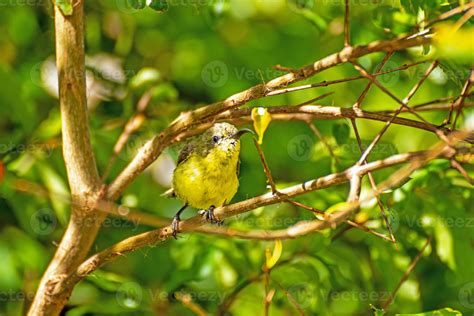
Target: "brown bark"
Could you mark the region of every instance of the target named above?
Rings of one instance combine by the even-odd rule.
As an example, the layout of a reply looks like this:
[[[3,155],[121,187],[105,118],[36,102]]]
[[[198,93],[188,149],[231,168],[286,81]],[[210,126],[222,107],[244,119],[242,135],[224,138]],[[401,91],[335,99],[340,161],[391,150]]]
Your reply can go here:
[[[73,15],[65,17],[57,6],[55,10],[56,58],[59,80],[59,98],[62,121],[62,133],[63,153],[71,194],[71,214],[68,226],[54,256],[42,278],[28,315],[58,315],[66,303],[72,291],[72,287],[65,291],[59,288],[65,278],[76,269],[86,256],[100,227],[101,222],[105,215],[95,211],[92,207],[100,188],[100,182],[90,141],[88,126],[86,95],[84,57],[84,44],[83,1],[75,3]]]

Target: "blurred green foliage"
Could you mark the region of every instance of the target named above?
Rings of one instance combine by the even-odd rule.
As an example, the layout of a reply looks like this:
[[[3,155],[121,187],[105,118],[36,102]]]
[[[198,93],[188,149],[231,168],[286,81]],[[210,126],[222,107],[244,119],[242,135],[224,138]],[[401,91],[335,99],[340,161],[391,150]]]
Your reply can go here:
[[[234,93],[282,74],[271,66],[300,67],[341,49],[343,41],[343,1],[307,0],[163,0],[158,1],[102,0],[86,2],[86,45],[91,132],[99,170],[103,171],[125,122],[132,115],[141,96],[149,90],[152,98],[142,130],[132,137],[115,164],[108,182],[122,169],[145,140],[165,127],[182,111],[220,100]],[[354,228],[341,235],[344,227],[284,242],[282,255],[271,273],[270,287],[276,290],[270,309],[270,315],[294,315],[302,310],[308,315],[367,315],[371,313],[370,304],[381,307],[430,234],[435,238],[406,282],[402,286],[390,309],[394,313],[416,313],[448,307],[470,314],[474,309],[474,203],[472,186],[444,161],[435,161],[413,174],[410,182],[382,196],[397,240],[396,246]],[[34,290],[64,231],[69,214],[68,187],[60,146],[60,124],[54,63],[54,38],[52,9],[49,1],[0,1],[0,153],[1,157],[0,230],[0,315],[20,315],[31,300]],[[273,249],[275,243],[184,233],[180,238],[121,257],[85,279],[75,288],[65,315],[193,315],[172,293],[186,293],[208,313],[215,313],[230,296],[235,299],[226,313],[234,315],[261,315],[263,311],[264,289],[261,277],[266,248]],[[279,188],[346,169],[358,160],[360,153],[349,121],[314,121],[338,158],[331,157],[326,147],[303,122],[270,122],[262,147]],[[460,1],[434,0],[351,1],[351,42],[356,45],[389,38],[412,30],[414,25],[424,19],[431,19],[459,5]],[[397,52],[386,65],[387,70],[418,60],[440,58],[442,70],[436,70],[415,96],[411,105],[458,94],[469,72],[473,52],[472,19],[463,26],[463,50],[453,50],[443,44],[450,38],[442,38],[438,46]],[[166,190],[177,149],[171,148],[126,190],[119,203],[170,219],[181,203],[158,196]],[[315,219],[313,214],[286,203],[257,209],[228,220],[226,226],[244,230],[285,228],[303,219]],[[336,92],[319,102],[326,105],[351,107],[367,83],[361,80],[252,101],[248,106],[294,105],[328,92]],[[437,141],[433,134],[400,126],[391,126],[368,160],[375,160],[401,152],[426,149]],[[244,138],[242,146],[241,185],[234,202],[269,191],[253,142]],[[93,248],[94,252],[124,238],[151,229],[138,223],[109,217]],[[427,69],[427,62],[411,69],[378,77],[383,84],[402,99]],[[349,185],[341,185],[302,196],[296,200],[323,210],[346,199]],[[398,105],[379,90],[372,87],[362,107],[368,111],[397,109]],[[358,216],[371,228],[385,233],[384,223],[375,202],[366,204]],[[341,65],[310,78],[307,83],[358,75],[350,65]],[[359,120],[358,125],[364,145],[368,145],[384,123]],[[39,185],[51,193],[50,197],[36,195],[38,188],[29,188],[30,193],[18,192],[20,178]],[[384,55],[374,54],[359,59],[359,63],[373,72]],[[441,125],[446,112],[422,112],[428,121]],[[378,183],[399,168],[393,167],[374,173]],[[417,315],[458,315],[448,310]],[[472,109],[465,109],[465,118],[473,115]],[[364,191],[371,186],[364,180]],[[472,176],[474,168],[465,166]]]

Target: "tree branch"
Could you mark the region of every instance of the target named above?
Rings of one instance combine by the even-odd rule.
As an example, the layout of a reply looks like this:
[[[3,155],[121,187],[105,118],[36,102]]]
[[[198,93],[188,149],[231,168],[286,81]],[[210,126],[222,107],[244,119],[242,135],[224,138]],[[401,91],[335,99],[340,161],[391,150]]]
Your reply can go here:
[[[451,146],[444,144],[431,150],[412,153],[400,154],[361,166],[355,166],[340,173],[333,174],[279,190],[283,195],[275,195],[271,192],[236,203],[215,209],[214,214],[220,220],[260,207],[281,202],[284,195],[286,199],[331,186],[347,182],[354,173],[364,174],[368,172],[411,161],[411,166],[407,170],[401,169],[388,180],[379,186],[376,194],[390,186],[398,183],[410,175],[412,171],[418,168],[428,161],[437,157],[451,158],[457,153]],[[162,228],[130,237],[90,257],[67,279],[65,287],[70,287],[89,274],[102,266],[107,262],[134,250],[168,239],[172,234],[171,226]],[[301,222],[288,229],[273,231],[265,239],[280,239],[293,238],[331,227],[345,220],[350,213],[358,206],[360,202],[345,203],[345,209],[342,209],[332,217],[330,221],[323,221]],[[205,223],[204,219],[200,215],[180,222],[180,232],[192,231],[197,227]]]
[[[41,280],[33,302],[29,311],[29,315],[59,315],[73,288],[63,288],[58,286],[84,259],[92,245],[102,220],[105,215],[94,210],[93,205],[100,187],[100,181],[90,141],[88,125],[86,97],[85,75],[83,7],[83,1],[76,1],[72,16],[64,16],[59,8],[55,5],[56,58],[59,80],[59,98],[62,123],[62,136],[63,152],[71,194],[71,214],[68,226],[56,252]]]
[[[353,47],[346,47],[339,52],[333,54],[293,72],[281,76],[262,84],[257,85],[242,92],[233,95],[225,100],[208,105],[189,112],[183,112],[172,123],[168,128],[144,144],[139,152],[129,164],[108,187],[107,192],[107,198],[113,199],[117,198],[134,179],[159,156],[163,149],[170,144],[175,136],[202,121],[214,116],[227,110],[236,108],[252,100],[258,99],[267,96],[271,91],[308,78],[322,71],[335,66],[375,52],[401,50],[410,47],[428,44],[432,41],[428,36],[422,35],[416,35],[411,37],[399,38],[387,41],[378,41],[365,45]]]

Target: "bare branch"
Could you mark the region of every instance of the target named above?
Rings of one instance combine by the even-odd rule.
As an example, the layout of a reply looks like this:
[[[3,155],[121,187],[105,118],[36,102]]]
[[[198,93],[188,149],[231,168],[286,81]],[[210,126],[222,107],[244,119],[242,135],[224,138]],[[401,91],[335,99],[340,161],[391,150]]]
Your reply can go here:
[[[271,191],[273,194],[277,194],[278,192],[275,184],[270,170],[267,163],[263,152],[257,139],[254,136],[253,140],[255,147],[256,147],[266,175],[268,183],[271,187]]]
[[[344,25],[344,45],[345,47],[349,47],[350,45],[350,11],[349,0],[345,0],[345,6]]]
[[[330,155],[336,162],[339,162],[339,158],[335,155],[332,149],[330,144],[329,144],[316,126],[315,124],[308,120],[306,123],[308,123],[307,124],[315,135],[319,138],[326,148],[327,148]]]
[[[304,85],[288,88],[276,90],[270,91],[272,92],[267,93],[267,96],[272,96],[292,92],[298,91],[311,88],[325,87],[336,84],[352,81],[359,80],[366,77],[362,76],[357,76],[339,79],[326,81],[327,80],[317,83]],[[387,71],[374,73],[374,76],[378,76],[392,73],[407,69],[428,62],[425,60],[409,64],[405,64],[401,66]]]
[[[459,162],[454,159],[452,159],[451,162],[451,166],[455,169],[465,178],[468,183],[474,186],[474,180],[462,166]]]
[[[182,113],[167,129],[144,144],[140,151],[130,163],[109,186],[107,192],[107,197],[113,199],[119,196],[127,186],[133,180],[148,166],[155,160],[166,146],[170,144],[175,136],[192,126],[201,121],[212,117],[220,113],[230,109],[236,108],[252,100],[258,99],[268,95],[269,92],[308,78],[324,70],[374,52],[401,50],[410,47],[422,45],[430,43],[431,39],[424,35],[418,35],[408,38],[398,38],[393,40],[373,42],[367,45],[363,45],[354,47],[347,47],[340,51],[304,67],[300,69],[296,72],[292,72],[258,85],[236,94],[223,101],[217,102],[193,111]]]
[[[353,108],[355,109],[359,109],[369,90],[372,85],[372,84],[371,80],[369,82],[363,91],[360,95],[357,101],[353,104]],[[393,52],[388,52],[385,56],[383,60],[381,62],[373,75],[375,77],[381,74],[381,71],[386,63],[390,58],[393,54]]]
[[[127,122],[113,149],[113,152],[109,160],[102,176],[102,181],[106,181],[105,180],[110,172],[115,161],[117,157],[122,150],[125,145],[132,134],[139,130],[143,124],[145,120],[145,116],[144,114],[152,98],[151,91],[146,91],[148,92],[144,93],[138,102],[136,112]]]
[[[402,163],[412,161],[410,168],[400,170],[380,186],[375,194],[392,186],[399,183],[427,161],[439,157],[450,158],[457,153],[450,145],[436,146],[433,150],[395,155],[385,159],[369,163],[362,166],[355,166],[343,172],[330,175],[279,190],[287,198],[298,196],[312,191],[347,182],[355,172],[361,174]],[[172,235],[171,225],[163,228],[144,233],[126,239],[92,256],[79,267],[75,274],[70,276],[65,282],[69,283],[75,283],[110,260],[129,252],[167,239]],[[289,229],[273,231],[269,239],[278,239],[293,238],[330,227],[345,220],[348,214],[360,204],[358,203],[347,203],[344,208],[329,221],[316,221],[299,223]],[[281,202],[281,196],[276,196],[270,192],[263,195],[248,199],[244,201],[221,207],[215,209],[214,214],[220,220],[260,207]],[[204,219],[200,216],[196,216],[180,222],[180,232],[190,231],[204,223]],[[451,136],[452,142],[467,135],[455,136]],[[373,198],[369,194],[368,198]]]
[[[474,67],[471,71],[470,75],[465,84],[463,87],[461,94],[456,103],[452,108],[452,110],[455,105],[457,108],[457,110],[455,118],[452,127],[453,130],[454,128],[455,130],[457,121],[462,111],[463,106],[465,99],[470,92],[470,90],[471,86],[474,81]],[[451,110],[449,119],[450,121],[451,114]]]
[[[400,113],[403,107],[407,108],[410,112],[415,113],[407,104],[422,84],[433,70],[437,67],[438,63],[435,61],[428,69],[423,77],[412,89],[404,99],[404,101],[400,100],[378,82],[374,77],[369,74],[358,64],[354,63],[355,68],[358,70],[372,82],[377,85],[380,89],[386,93],[394,99],[401,105],[397,111],[394,114],[391,120],[388,121],[382,129],[376,136],[369,146],[364,152],[359,160],[359,164],[366,160],[368,156],[377,143],[391,124],[396,116]],[[435,132],[443,139],[447,139],[436,127]],[[429,126],[430,123],[427,122],[417,114],[416,115],[421,118],[426,126]]]

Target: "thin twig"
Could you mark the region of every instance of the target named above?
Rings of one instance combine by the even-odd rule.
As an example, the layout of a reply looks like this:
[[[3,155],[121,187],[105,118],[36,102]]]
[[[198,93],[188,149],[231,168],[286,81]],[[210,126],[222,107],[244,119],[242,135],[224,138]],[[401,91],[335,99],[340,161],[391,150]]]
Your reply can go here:
[[[256,147],[266,175],[269,184],[271,188],[272,193],[276,195],[278,194],[278,191],[275,184],[270,170],[267,163],[263,152],[257,139],[253,138],[254,143]]]
[[[299,315],[304,316],[305,314],[304,310],[300,304],[297,301],[293,294],[291,293],[282,286],[278,281],[274,280],[273,281],[285,294],[292,305],[294,305],[297,310],[299,314]]]
[[[306,121],[307,124],[312,131],[321,141],[328,150],[329,153],[332,158],[338,163],[339,163],[339,159],[335,154],[332,149],[331,146],[326,140],[314,123],[310,121]]]
[[[415,258],[409,266],[407,270],[405,272],[395,288],[386,301],[382,304],[382,307],[386,312],[393,301],[398,291],[403,283],[407,280],[409,276],[416,266],[418,262],[421,258],[425,250],[431,242],[433,236],[429,236],[426,241],[426,242]]]
[[[244,281],[238,284],[225,298],[219,305],[217,309],[216,314],[217,316],[221,316],[225,315],[226,312],[231,306],[241,292],[243,290],[248,286],[260,280],[262,276],[260,273],[259,275],[253,276],[244,280]]]
[[[394,120],[396,116],[400,113],[402,108],[404,107],[410,110],[410,112],[415,113],[419,117],[421,117],[408,107],[407,103],[412,97],[416,92],[432,71],[437,67],[438,64],[435,60],[428,69],[425,74],[422,78],[410,91],[403,101],[400,100],[384,87],[372,76],[365,71],[361,66],[356,63],[354,63],[355,68],[358,70],[382,90],[394,99],[401,105],[388,122],[384,126],[364,152],[360,158],[358,162],[360,164],[367,159],[368,156],[388,128]],[[440,133],[442,135],[441,139],[446,139],[443,133],[436,128],[436,132],[440,137]],[[422,118],[425,124],[430,124]]]
[[[474,185],[474,180],[456,159],[451,159],[450,164],[451,162],[451,166],[457,170],[466,180],[469,184]]]
[[[264,274],[263,278],[264,286],[264,297],[263,301],[264,309],[264,315],[267,316],[269,315],[269,310],[271,302],[275,293],[275,289],[271,290],[270,287],[270,275],[271,269],[266,266],[266,264],[264,264],[263,269]]]
[[[457,110],[456,115],[454,121],[452,125],[452,129],[455,129],[457,121],[462,111],[465,99],[470,92],[470,90],[471,86],[474,81],[474,67],[471,71],[470,75],[467,80],[461,92],[461,94],[459,98],[456,102]]]
[[[350,45],[350,13],[349,0],[345,0],[345,5],[344,24],[344,45],[345,47],[349,47]]]
[[[372,81],[369,81],[362,93],[360,95],[358,99],[353,105],[353,109],[359,109],[361,105],[372,85]],[[378,67],[375,71],[373,75],[375,77],[381,74],[381,72],[383,68],[386,63],[391,57],[393,54],[393,52],[388,52],[384,57],[384,58],[381,62]]]
[[[130,137],[134,133],[142,126],[145,120],[145,116],[144,114],[152,98],[151,91],[145,92],[137,103],[137,109],[135,114],[129,119],[124,128],[121,134],[117,140],[114,146],[112,154],[104,170],[101,180],[104,181],[108,176],[117,157],[120,153]]]
[[[431,39],[424,34],[417,34],[409,38],[403,37],[388,41],[377,41],[366,45],[351,47],[347,47],[336,53],[330,55],[300,69],[296,72],[289,73],[271,80],[263,84],[257,85],[234,95],[224,100],[197,109],[192,111],[182,113],[171,123],[169,127],[145,143],[134,158],[107,188],[106,195],[108,199],[116,199],[134,179],[158,157],[163,150],[173,142],[176,136],[203,121],[208,120],[225,111],[239,107],[252,100],[258,99],[269,95],[271,91],[283,88],[291,84],[308,78],[322,71],[338,65],[374,52],[401,50],[410,47],[422,45],[431,43]]]
[[[282,189],[281,192],[288,198],[296,196],[312,191],[337,184],[347,182],[349,174],[356,172],[365,173],[396,164],[409,161],[408,166],[397,171],[387,180],[380,184],[378,188],[366,197],[367,201],[382,191],[394,186],[405,180],[414,171],[433,159],[443,157],[450,159],[457,153],[452,147],[445,144],[438,144],[428,151],[408,154],[395,155],[381,161],[371,162],[362,166],[356,166],[344,172],[309,181],[302,184]],[[67,287],[75,283],[109,261],[128,252],[168,239],[172,234],[171,225],[167,227],[130,237],[92,256],[81,265],[75,273],[64,280],[65,284],[61,288]],[[331,222],[321,221],[304,222],[287,229],[273,232],[271,237],[279,239],[296,237],[331,227],[335,223],[339,223],[345,220],[361,203],[346,203],[336,209],[340,212],[335,212]],[[222,219],[242,213],[263,206],[281,202],[281,198],[267,192],[267,194],[215,209],[214,214],[217,218]],[[204,220],[201,216],[197,216],[180,222],[179,231],[188,231],[195,227],[203,224]],[[457,133],[449,137],[450,144],[456,142],[466,137],[467,133]]]
[[[178,293],[174,293],[174,295],[175,299],[179,301],[190,310],[194,312],[196,315],[201,316],[207,316],[208,314],[201,306],[194,302],[191,295],[186,293],[176,292]]]
[[[355,222],[351,220],[346,220],[345,222],[349,225],[353,227],[361,230],[381,238],[389,241],[393,241],[390,238],[384,235],[372,230],[369,228],[359,223]],[[299,207],[303,208],[319,215],[323,216],[325,220],[330,220],[332,215],[316,209],[312,207],[296,201],[291,200],[287,200],[284,202],[287,202],[296,206]]]
[[[366,78],[361,75],[357,76],[339,79],[326,81],[327,80],[317,83],[309,84],[288,88],[281,89],[272,91],[266,94],[267,96],[271,96],[293,92],[302,90],[307,89],[321,87],[325,87],[336,84],[352,81],[363,79]],[[407,69],[427,62],[427,60],[421,61],[409,64],[405,64],[397,68],[374,74],[374,76],[378,76],[392,73]]]
[[[385,224],[390,236],[390,241],[394,243],[396,243],[396,239],[387,216],[386,215],[385,209],[381,200],[379,196],[376,197],[376,198],[378,206],[379,206],[380,212]],[[359,148],[363,154],[364,150],[360,136],[357,127],[355,120],[351,120],[352,125],[355,133]],[[374,178],[371,172],[368,173],[369,181],[373,190],[375,190],[376,186],[376,183]],[[364,160],[363,164],[367,164],[367,160]]]
[[[326,93],[311,99],[303,102],[299,104],[295,105],[296,106],[301,106],[306,105],[317,102],[318,101],[325,98],[330,95],[334,94],[334,92],[329,92],[327,93]]]
[[[436,18],[426,23],[425,28],[429,27],[436,23],[447,19],[455,15],[457,15],[466,12],[472,8],[474,8],[474,2],[471,2],[457,7],[440,15]]]

